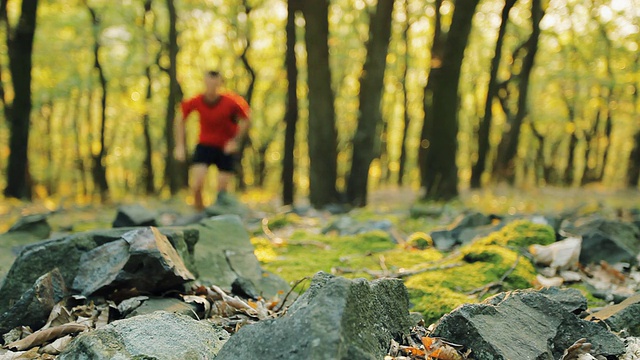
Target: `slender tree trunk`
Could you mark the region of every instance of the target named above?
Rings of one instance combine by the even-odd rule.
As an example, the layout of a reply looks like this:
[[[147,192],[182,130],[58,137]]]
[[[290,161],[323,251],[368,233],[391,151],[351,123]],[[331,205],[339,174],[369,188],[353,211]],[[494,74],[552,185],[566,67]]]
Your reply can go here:
[[[456,4],[450,28],[443,40],[438,20],[432,51],[432,67],[425,90],[425,121],[423,125],[422,138],[420,150],[422,154],[420,163],[422,183],[425,190],[425,197],[433,199],[449,199],[457,196],[458,170],[456,163],[459,101],[458,96],[459,83],[462,63],[472,24],[473,16],[479,0],[458,0]],[[436,13],[441,10],[438,6]],[[437,0],[435,4],[441,3]]]
[[[575,129],[570,137],[568,148],[567,163],[564,174],[563,178],[562,183],[567,186],[571,186],[573,184],[575,177],[575,152],[578,142],[578,140]]]
[[[75,109],[71,121],[73,131],[74,145],[74,167],[77,171],[76,184],[80,184],[80,192],[83,196],[87,196],[87,185],[84,161],[84,158],[81,151],[81,129],[80,114],[82,93],[78,92],[78,96],[76,100],[72,94],[70,101],[75,103]]]
[[[637,189],[640,176],[640,129],[635,133],[634,140],[634,145],[629,157],[627,179],[627,186],[630,188]]]
[[[176,105],[181,101],[181,91],[177,77],[177,55],[179,50],[177,40],[178,36],[177,27],[177,11],[175,5],[174,0],[165,0],[169,15],[169,29],[168,44],[169,66],[166,70],[169,77],[169,91],[165,119],[165,128],[164,133],[167,146],[167,151],[165,159],[165,171],[164,175],[165,181],[169,186],[170,192],[173,196],[180,190],[188,185],[188,172],[186,162],[179,162],[174,158],[173,153],[175,146],[175,142],[173,128],[173,122],[175,117]]]
[[[535,57],[537,52],[540,34],[540,23],[544,15],[544,11],[540,0],[532,0],[531,10],[532,14],[532,32],[525,46],[526,55],[524,57],[522,65],[522,69],[518,77],[519,82],[518,87],[518,105],[516,114],[506,133],[504,133],[498,148],[497,156],[494,168],[494,174],[497,179],[505,180],[512,185],[515,180],[515,160],[518,148],[520,132],[523,121],[528,114],[528,108],[527,104],[529,88],[530,76],[534,66]]]
[[[305,40],[307,49],[308,84],[309,112],[308,141],[310,166],[309,183],[310,201],[313,207],[319,208],[338,201],[338,194],[336,189],[337,171],[337,134],[335,124],[334,95],[331,84],[332,77],[329,62],[328,33],[329,35],[328,17],[329,0],[302,1],[302,9],[306,22]]]
[[[592,141],[596,136],[600,125],[602,114],[600,109],[597,109],[596,115],[592,130],[584,135],[585,143],[584,163],[583,172],[581,180],[581,185],[583,186],[589,183],[596,181],[597,177],[596,170],[596,161],[591,162],[590,158],[591,158],[594,146],[593,147]]]
[[[294,201],[295,189],[294,180],[295,158],[295,140],[298,117],[298,99],[297,95],[298,79],[298,71],[295,52],[296,38],[295,14],[298,9],[298,0],[288,0],[288,13],[286,27],[287,44],[285,62],[287,73],[288,88],[287,89],[287,105],[284,121],[286,126],[285,133],[282,176],[283,188],[282,199],[284,205],[291,205]]]
[[[410,53],[410,44],[409,33],[411,26],[409,7],[409,1],[405,0],[405,5],[404,3],[406,20],[402,35],[402,41],[404,44],[404,66],[400,81],[401,81],[403,105],[403,128],[400,151],[397,186],[402,186],[403,182],[407,159],[407,141],[408,133],[411,122],[411,118],[409,112],[409,99],[407,85],[407,81],[409,69]]]
[[[145,98],[145,111],[142,119],[144,143],[145,145],[145,156],[143,161],[142,174],[142,183],[146,194],[150,195],[155,193],[154,176],[154,171],[152,159],[153,150],[150,129],[150,121],[149,108],[153,95],[151,70],[153,63],[148,61],[145,67],[145,75],[147,83]],[[152,0],[145,0],[144,5],[144,14],[142,15],[143,41],[143,45],[145,54],[149,53],[148,41],[146,31],[147,22],[147,17],[152,14]],[[161,55],[161,51],[159,51],[156,57],[155,63],[159,62],[159,56]]]
[[[100,195],[101,200],[105,202],[108,197],[109,187],[106,177],[106,164],[105,159],[107,152],[105,141],[106,133],[106,111],[108,91],[107,88],[107,82],[99,56],[101,45],[99,36],[101,21],[96,12],[85,0],[84,3],[91,16],[92,24],[92,31],[94,39],[93,51],[94,61],[94,69],[98,76],[101,91],[100,106],[100,122],[99,149],[97,153],[92,153],[92,166],[91,170],[94,183]]]
[[[491,62],[490,72],[490,76],[484,110],[484,115],[480,123],[478,131],[478,148],[477,159],[475,163],[472,167],[472,171],[470,184],[472,188],[480,188],[482,176],[485,170],[490,146],[489,139],[490,132],[493,116],[493,104],[499,88],[498,79],[497,80],[500,62],[502,55],[503,45],[510,12],[518,0],[506,0],[502,11],[501,20],[494,52],[494,56]]]
[[[32,105],[31,93],[33,40],[36,28],[36,21],[38,0],[23,0],[21,6],[21,12],[18,23],[15,29],[9,29],[6,11],[7,0],[3,0],[0,6],[0,12],[2,12],[2,20],[6,22],[7,34],[7,47],[9,58],[9,66],[13,87],[14,97],[11,105],[5,104],[5,114],[8,114],[7,119],[10,131],[9,147],[10,151],[7,170],[7,185],[3,193],[8,197],[31,199],[31,182],[28,165],[28,145],[30,126],[30,116]],[[4,102],[4,92],[2,96]]]
[[[375,13],[370,17],[369,38],[366,46],[367,50],[367,55],[360,80],[359,113],[358,126],[352,141],[353,151],[350,173],[347,186],[347,198],[351,205],[358,207],[365,206],[367,202],[368,174],[370,165],[375,155],[375,143],[380,134],[380,128],[382,123],[381,104],[384,75],[386,67],[386,59],[390,38],[392,13],[394,4],[394,0],[378,0]]]
[[[247,54],[251,47],[251,31],[250,14],[252,10],[247,0],[243,0],[242,2],[247,21],[246,38],[245,45],[241,54],[240,59],[244,68],[249,75],[249,84],[245,94],[245,99],[250,106],[252,103],[256,79],[256,73],[249,61]],[[242,165],[242,159],[246,150],[251,148],[252,141],[248,131],[240,145],[239,156],[237,166],[237,172],[238,186],[240,190],[245,190],[247,186],[245,180],[245,176],[244,169]],[[259,173],[254,175],[259,178]],[[261,159],[263,163],[266,159]]]

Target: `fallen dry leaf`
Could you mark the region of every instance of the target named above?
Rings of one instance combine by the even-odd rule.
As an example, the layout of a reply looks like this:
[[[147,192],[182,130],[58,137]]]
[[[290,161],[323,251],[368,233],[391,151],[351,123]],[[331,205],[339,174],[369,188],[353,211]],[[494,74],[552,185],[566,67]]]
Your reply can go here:
[[[415,347],[405,346],[400,346],[400,352],[401,352],[406,355],[411,356],[415,356],[424,357],[425,355],[425,351]]]
[[[423,337],[422,342],[425,347],[426,357],[428,359],[451,360],[462,360],[465,358],[458,351],[454,346],[460,346],[455,344],[449,343],[445,341],[440,338],[432,337]]]
[[[88,327],[78,324],[67,324],[37,331],[21,340],[16,341],[6,345],[7,349],[20,351],[25,350],[37,346],[54,339],[70,334],[85,331]]]
[[[57,339],[53,342],[43,347],[39,351],[40,353],[44,353],[52,355],[58,355],[66,348],[73,338],[71,335],[68,335]]]

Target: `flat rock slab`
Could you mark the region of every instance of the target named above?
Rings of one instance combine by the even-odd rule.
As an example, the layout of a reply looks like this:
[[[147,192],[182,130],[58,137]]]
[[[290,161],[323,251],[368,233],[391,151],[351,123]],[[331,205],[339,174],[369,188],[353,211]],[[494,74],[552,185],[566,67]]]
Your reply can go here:
[[[310,288],[296,300],[283,317],[245,326],[228,341],[218,355],[218,359],[370,359],[382,359],[387,352],[391,339],[398,339],[407,334],[411,325],[408,309],[409,304],[407,290],[399,279],[383,279],[370,282],[364,279],[350,280],[320,272],[314,276]]]
[[[239,216],[235,215],[223,215],[206,219],[193,226],[200,234],[195,250],[195,265],[198,270],[200,281],[205,284],[214,284],[226,290],[231,291],[234,283],[245,284],[244,292],[251,295],[256,292],[266,298],[271,298],[283,292],[287,292],[289,288],[288,283],[276,275],[263,271],[254,253],[254,248],[250,241],[250,237]],[[237,281],[239,277],[242,281]]]
[[[0,315],[0,334],[4,334],[18,326],[29,326],[34,330],[41,328],[45,323],[55,304],[62,300],[67,294],[67,289],[61,274],[57,268],[38,278],[30,289],[23,293],[19,300],[5,312]]]
[[[59,356],[58,360],[68,360],[87,359],[98,360],[121,359],[161,359],[165,360],[208,359],[215,359],[223,344],[229,339],[229,334],[222,329],[204,321],[197,321],[187,316],[159,311],[152,314],[138,316],[128,319],[116,321],[97,330],[79,335]]]
[[[593,345],[594,353],[605,356],[615,356],[625,352],[624,343],[619,338],[598,324],[580,319],[567,310],[567,305],[554,300],[552,296],[530,290],[508,292],[492,297],[479,304],[466,304],[441,318],[434,329],[433,336],[443,338],[454,343],[461,344],[472,350],[474,359],[481,360],[523,359],[552,360],[561,358],[564,351],[578,339],[585,338]]]

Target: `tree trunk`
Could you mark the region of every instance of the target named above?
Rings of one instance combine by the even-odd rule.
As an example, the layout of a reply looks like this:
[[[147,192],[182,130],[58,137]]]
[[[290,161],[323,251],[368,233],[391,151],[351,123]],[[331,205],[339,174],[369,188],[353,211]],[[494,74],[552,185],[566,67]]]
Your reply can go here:
[[[515,158],[517,154],[520,132],[523,121],[528,114],[528,109],[527,105],[529,88],[530,75],[533,69],[535,58],[538,48],[540,33],[540,23],[544,15],[544,11],[540,0],[532,0],[531,10],[532,16],[532,32],[524,48],[526,54],[523,59],[521,72],[518,75],[518,92],[517,111],[513,120],[509,125],[500,142],[498,149],[497,156],[494,168],[494,174],[497,180],[505,180],[512,185],[515,180]]]
[[[457,1],[449,31],[446,35],[441,33],[439,17],[437,17],[432,53],[432,66],[425,91],[425,119],[422,132],[420,164],[422,184],[425,190],[425,198],[436,199],[449,199],[457,196],[458,170],[456,164],[459,102],[458,95],[459,83],[462,63],[472,24],[473,16],[479,0]],[[441,1],[436,0],[436,13],[439,13]]]
[[[91,16],[92,24],[92,31],[94,39],[93,51],[94,61],[94,68],[97,73],[101,89],[100,108],[100,132],[99,149],[97,153],[92,153],[92,166],[91,170],[94,184],[99,192],[101,200],[105,202],[108,197],[109,188],[106,176],[106,166],[105,159],[107,152],[105,143],[106,131],[106,108],[108,91],[107,90],[107,83],[99,55],[101,47],[99,33],[101,21],[96,12],[85,0],[84,3]]]
[[[174,0],[167,0],[166,3],[169,15],[169,31],[168,44],[169,66],[166,70],[169,77],[169,91],[165,119],[165,129],[164,133],[167,146],[167,152],[165,158],[165,183],[169,184],[170,194],[175,195],[180,190],[188,185],[188,172],[186,162],[179,162],[174,158],[173,153],[175,146],[175,142],[173,128],[173,122],[175,117],[176,105],[181,101],[181,92],[177,77],[177,55],[179,50],[177,40],[178,34],[176,26],[177,22],[177,13]]]
[[[634,137],[634,146],[631,152],[629,157],[627,179],[627,186],[633,189],[637,189],[640,176],[640,130],[638,130]]]
[[[145,98],[146,103],[142,120],[145,149],[145,155],[142,168],[142,184],[147,195],[151,195],[155,193],[154,176],[154,171],[152,159],[152,155],[153,151],[150,130],[150,122],[149,109],[153,94],[151,70],[153,63],[147,62],[145,69],[145,75],[147,83]],[[147,22],[147,16],[150,16],[152,12],[152,0],[145,0],[144,5],[144,12],[142,16],[142,24],[143,32],[146,31]],[[145,55],[149,52],[147,36],[146,32],[143,35],[143,45]],[[155,63],[157,63],[161,54],[160,50],[157,55]]]
[[[251,47],[250,14],[252,9],[249,5],[247,0],[243,0],[242,2],[247,21],[246,38],[245,45],[241,54],[240,59],[249,76],[250,81],[245,94],[245,99],[249,105],[251,105],[256,81],[256,73],[249,61],[247,56],[248,52]],[[239,190],[245,190],[247,186],[244,177],[244,169],[242,165],[242,160],[245,150],[251,147],[252,142],[248,131],[247,133],[240,143],[240,150],[238,154],[237,165],[237,176]],[[255,174],[258,179],[261,174]],[[260,159],[261,163],[265,161],[265,159]]]
[[[295,187],[294,180],[295,158],[294,154],[295,144],[296,129],[298,118],[298,99],[297,95],[298,79],[298,71],[295,52],[296,38],[295,14],[298,7],[297,0],[288,0],[288,13],[286,27],[287,44],[285,62],[288,80],[286,111],[284,121],[286,126],[285,130],[284,149],[282,175],[283,188],[282,199],[284,205],[291,205],[294,201]]]
[[[336,189],[337,169],[337,133],[335,125],[334,95],[331,84],[331,70],[329,64],[328,29],[328,16],[329,0],[318,0],[314,1],[305,1],[301,4],[306,23],[305,39],[307,51],[309,113],[308,140],[310,167],[309,172],[309,193],[311,205],[318,208],[338,201],[338,194]]]
[[[481,188],[481,183],[482,175],[485,171],[487,158],[490,146],[489,138],[493,115],[493,104],[499,88],[498,79],[497,81],[499,67],[502,56],[503,45],[510,12],[518,0],[506,0],[502,11],[501,20],[494,52],[494,56],[491,62],[490,72],[490,76],[484,110],[484,115],[480,123],[478,131],[478,146],[477,159],[472,168],[471,181],[471,188]]]
[[[581,185],[583,186],[589,183],[596,181],[597,177],[596,170],[596,161],[590,161],[594,147],[592,143],[593,139],[597,138],[597,133],[600,126],[601,117],[602,117],[601,109],[597,109],[596,115],[594,123],[592,128],[590,132],[584,134],[585,144],[584,163],[583,172],[581,180]],[[596,154],[597,157],[597,151]]]
[[[368,177],[370,164],[375,156],[375,146],[376,138],[380,136],[380,129],[382,121],[382,115],[380,110],[387,53],[391,31],[391,23],[394,0],[378,0],[375,13],[370,16],[369,37],[366,47],[367,55],[360,80],[359,109],[358,127],[352,140],[353,152],[350,173],[347,186],[347,198],[351,205],[358,207],[366,206],[367,200]]]
[[[30,116],[32,105],[31,93],[33,40],[36,28],[36,20],[38,0],[22,0],[21,11],[18,23],[15,29],[10,29],[6,15],[6,7],[7,1],[3,1],[0,6],[7,29],[7,47],[9,59],[9,66],[13,87],[14,97],[11,105],[5,104],[6,111],[10,132],[9,147],[10,151],[7,170],[7,184],[3,194],[8,197],[31,199],[31,183],[28,166],[28,145],[30,125]]]
[[[404,44],[404,63],[403,72],[400,80],[402,89],[403,109],[403,131],[402,133],[397,182],[398,186],[403,186],[403,176],[405,172],[407,157],[407,140],[411,119],[408,109],[409,109],[409,100],[407,86],[407,80],[408,76],[410,55],[409,50],[410,46],[409,35],[409,31],[411,27],[409,8],[409,1],[405,0],[405,13],[406,19],[405,26],[402,33],[402,41]]]

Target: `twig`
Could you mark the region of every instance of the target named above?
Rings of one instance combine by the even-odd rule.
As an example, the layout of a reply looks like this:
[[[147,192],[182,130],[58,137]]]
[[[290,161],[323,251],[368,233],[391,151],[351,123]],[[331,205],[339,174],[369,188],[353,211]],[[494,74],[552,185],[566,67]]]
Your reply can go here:
[[[519,263],[520,254],[518,254],[514,263],[503,275],[498,281],[492,282],[481,287],[472,290],[466,293],[468,295],[472,295],[480,293],[480,297],[484,296],[488,291],[494,288],[503,286],[506,279],[516,268]]]
[[[304,277],[300,279],[293,285],[285,296],[277,310],[274,312],[278,313],[282,310],[286,303],[288,299],[288,298],[299,285],[303,282],[310,279],[308,278],[310,277]]]

